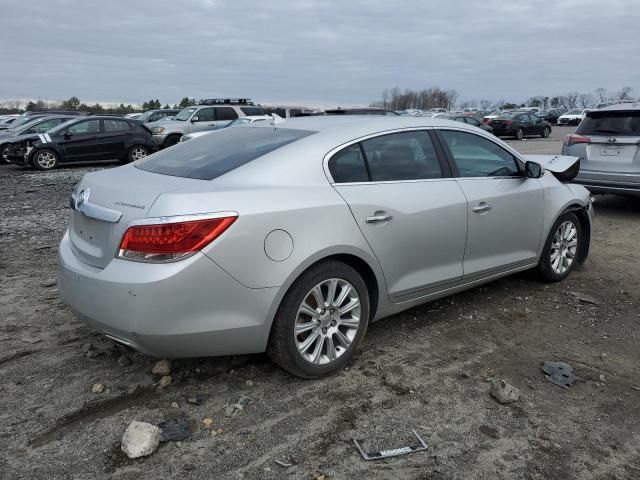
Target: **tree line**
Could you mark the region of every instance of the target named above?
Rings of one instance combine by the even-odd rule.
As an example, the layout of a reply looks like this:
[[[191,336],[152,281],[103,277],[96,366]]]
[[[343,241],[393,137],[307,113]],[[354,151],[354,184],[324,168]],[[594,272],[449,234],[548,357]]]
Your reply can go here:
[[[95,114],[110,114],[125,115],[125,114],[163,108],[168,109],[179,109],[195,105],[202,103],[202,99],[198,101],[194,98],[185,97],[178,103],[171,105],[167,103],[162,105],[159,99],[151,99],[140,104],[136,104],[104,105],[99,103],[91,104],[83,103],[77,96],[73,96],[68,99],[61,101],[28,100],[26,103],[15,100],[8,100],[0,103],[0,114],[12,114],[21,113],[25,111],[36,111],[57,109],[88,112]]]
[[[510,102],[506,100],[493,101],[485,99],[475,100],[467,100],[456,104],[459,96],[456,90],[444,90],[438,87],[432,87],[421,90],[406,89],[402,90],[398,87],[382,90],[381,99],[371,103],[370,106],[395,110],[403,110],[412,109],[427,110],[433,108],[445,108],[449,110],[458,107],[462,109],[467,108],[477,108],[481,110],[498,109],[511,109],[528,106],[537,107],[546,109],[563,107],[567,109],[582,108],[592,108],[601,103],[633,100],[633,88],[627,86],[617,91],[611,92],[604,88],[598,88],[592,93],[584,93],[573,91],[561,95],[549,96],[539,95],[530,97],[525,103]]]

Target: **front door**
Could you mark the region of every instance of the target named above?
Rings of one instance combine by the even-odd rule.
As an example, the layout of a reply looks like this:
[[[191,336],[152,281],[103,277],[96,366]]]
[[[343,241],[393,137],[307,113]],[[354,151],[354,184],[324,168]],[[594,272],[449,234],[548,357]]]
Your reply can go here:
[[[88,161],[103,158],[103,148],[98,142],[98,136],[100,132],[100,120],[83,120],[68,127],[61,142],[65,152],[65,161]]]
[[[382,267],[390,299],[395,303],[419,297],[455,284],[462,276],[462,265],[467,225],[466,200],[455,179],[447,175],[428,132],[424,129],[378,136],[347,147],[334,155],[329,162],[329,167],[336,189],[347,202],[358,225]]]
[[[214,121],[214,111],[213,107],[207,107],[198,109],[195,113],[191,118],[190,123],[188,129],[188,133],[200,131],[212,130],[216,128]]]
[[[440,130],[439,135],[457,170],[458,182],[468,202],[468,233],[463,265],[465,279],[471,280],[522,266],[536,263],[540,244],[543,221],[543,191],[539,180],[524,178],[523,167],[513,154],[488,138],[471,133],[453,130]]]

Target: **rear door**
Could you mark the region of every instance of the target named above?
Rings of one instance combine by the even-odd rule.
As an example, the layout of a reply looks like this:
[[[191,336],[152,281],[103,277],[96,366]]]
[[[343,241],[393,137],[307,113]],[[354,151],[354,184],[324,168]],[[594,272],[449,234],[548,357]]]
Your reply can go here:
[[[334,154],[328,164],[335,188],[348,204],[358,225],[382,267],[390,299],[394,302],[400,302],[441,290],[458,282],[462,276],[462,265],[467,225],[466,201],[462,191],[438,155],[430,134],[425,129],[380,135],[349,146]]]
[[[68,127],[61,141],[65,154],[65,161],[88,161],[103,158],[104,152],[103,150],[104,146],[99,143],[98,138],[101,131],[100,119],[89,119],[74,124]]]
[[[468,233],[463,265],[465,279],[470,281],[521,266],[535,263],[542,233],[543,215],[543,191],[538,179],[526,179],[522,173],[523,168],[512,154],[501,146],[485,137],[474,133],[447,129],[438,131],[441,141],[455,168],[458,183],[468,201]]]
[[[640,182],[640,110],[635,111],[616,111],[590,112],[578,129],[576,133],[587,137],[591,140],[586,146],[586,155],[581,159],[580,177],[585,178],[589,176],[622,183],[629,183]]]
[[[104,159],[119,159],[126,157],[125,145],[132,133],[130,123],[121,119],[104,119],[102,122],[102,133],[100,133],[101,153]]]

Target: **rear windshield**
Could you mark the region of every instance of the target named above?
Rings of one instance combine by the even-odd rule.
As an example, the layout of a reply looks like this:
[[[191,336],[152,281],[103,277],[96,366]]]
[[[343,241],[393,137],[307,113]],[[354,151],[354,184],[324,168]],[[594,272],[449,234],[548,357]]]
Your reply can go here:
[[[309,131],[266,127],[242,127],[225,129],[180,143],[170,148],[165,149],[134,164],[137,168],[150,172],[180,177],[208,180],[214,179],[275,150],[310,135],[315,132]]]
[[[247,116],[264,115],[264,111],[261,107],[253,106],[242,106],[244,107],[240,107],[241,111]]]
[[[589,112],[575,133],[586,135],[603,135],[626,136],[640,136],[640,111],[598,112]]]

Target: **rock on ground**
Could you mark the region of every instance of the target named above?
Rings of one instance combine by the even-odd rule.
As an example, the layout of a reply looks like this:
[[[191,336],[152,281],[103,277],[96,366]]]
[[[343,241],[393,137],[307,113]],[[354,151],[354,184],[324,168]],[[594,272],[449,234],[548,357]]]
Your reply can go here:
[[[147,456],[154,452],[160,443],[161,429],[154,425],[144,422],[136,421],[132,421],[124,433],[122,439],[121,447],[123,452],[131,459]]]
[[[169,360],[165,359],[159,361],[153,366],[152,371],[153,374],[161,376],[167,376],[170,374],[171,370],[171,364]]]
[[[491,386],[490,393],[498,402],[503,404],[515,402],[519,399],[520,391],[515,387],[507,383],[503,380],[498,381],[494,381]]]

